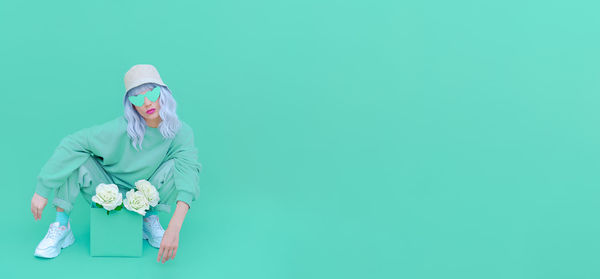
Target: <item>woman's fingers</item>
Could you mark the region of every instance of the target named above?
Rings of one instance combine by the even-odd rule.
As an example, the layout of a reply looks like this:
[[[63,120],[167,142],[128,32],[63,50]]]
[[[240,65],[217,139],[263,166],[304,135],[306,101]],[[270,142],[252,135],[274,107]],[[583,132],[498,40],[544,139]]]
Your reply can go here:
[[[164,263],[168,260],[170,251],[170,247],[169,249],[168,247],[163,255],[163,259],[162,263]]]
[[[36,211],[33,200],[32,198],[31,205],[31,212],[35,220],[37,220],[36,213]]]
[[[157,261],[160,262],[164,263],[170,259],[173,260],[176,254],[177,246],[172,246],[164,244],[161,244],[158,254]]]
[[[161,245],[159,249],[157,260],[158,263],[159,261],[160,263],[161,259],[164,249],[164,247]]]
[[[34,193],[31,203],[31,210],[35,220],[37,220],[41,219],[41,215],[43,210],[47,203],[47,199],[38,195],[37,193]]]
[[[166,247],[165,248],[161,248],[161,250],[159,250],[159,256],[157,260],[160,262],[165,263],[166,261],[174,259],[175,254],[176,252],[176,248],[172,248]]]

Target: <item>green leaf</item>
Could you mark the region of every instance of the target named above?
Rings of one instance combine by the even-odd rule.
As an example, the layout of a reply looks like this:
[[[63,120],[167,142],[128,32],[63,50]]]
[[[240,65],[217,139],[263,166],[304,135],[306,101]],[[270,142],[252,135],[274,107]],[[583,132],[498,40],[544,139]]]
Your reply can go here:
[[[108,210],[106,211],[107,213],[108,216],[110,211],[109,212]]]
[[[103,206],[98,203],[95,203],[98,208],[103,208]]]

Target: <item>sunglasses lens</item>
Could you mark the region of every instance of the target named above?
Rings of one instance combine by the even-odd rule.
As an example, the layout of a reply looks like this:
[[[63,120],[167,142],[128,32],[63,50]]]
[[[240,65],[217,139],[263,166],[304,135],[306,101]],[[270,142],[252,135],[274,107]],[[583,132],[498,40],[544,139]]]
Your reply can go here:
[[[143,104],[143,99],[140,100],[139,96],[130,96],[129,98],[130,102],[136,106],[142,106]]]
[[[157,86],[151,91],[146,94],[150,101],[155,102],[158,98],[160,94],[160,88]]]
[[[152,91],[148,91],[146,94],[134,96],[130,96],[129,98],[130,102],[136,106],[143,106],[146,96],[150,101],[154,102],[157,100],[160,94],[160,89],[159,87],[155,87]]]

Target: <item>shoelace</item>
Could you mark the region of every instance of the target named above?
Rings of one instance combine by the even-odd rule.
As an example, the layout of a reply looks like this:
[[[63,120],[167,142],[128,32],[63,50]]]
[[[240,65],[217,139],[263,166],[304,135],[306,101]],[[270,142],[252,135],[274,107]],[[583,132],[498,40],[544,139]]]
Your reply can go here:
[[[159,221],[153,218],[152,218],[147,221],[149,222],[143,222],[146,224],[150,224],[146,226],[149,226],[151,228],[161,230],[159,231],[163,231],[164,230],[161,225]]]
[[[47,238],[54,240],[58,239],[61,231],[59,227],[60,226],[50,226],[50,228],[47,235]]]

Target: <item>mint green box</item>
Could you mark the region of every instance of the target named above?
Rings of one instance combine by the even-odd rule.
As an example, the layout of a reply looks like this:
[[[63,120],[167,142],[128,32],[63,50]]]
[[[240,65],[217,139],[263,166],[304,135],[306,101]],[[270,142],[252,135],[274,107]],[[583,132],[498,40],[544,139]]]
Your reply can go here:
[[[113,210],[107,215],[106,210],[102,208],[97,208],[92,204],[90,211],[90,256],[109,256],[132,257],[141,257],[143,248],[143,234],[142,229],[143,223],[143,216],[137,213],[128,210],[124,208],[118,211]]]

